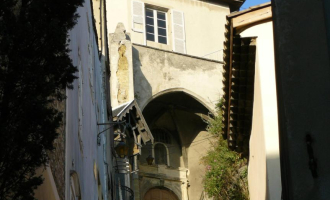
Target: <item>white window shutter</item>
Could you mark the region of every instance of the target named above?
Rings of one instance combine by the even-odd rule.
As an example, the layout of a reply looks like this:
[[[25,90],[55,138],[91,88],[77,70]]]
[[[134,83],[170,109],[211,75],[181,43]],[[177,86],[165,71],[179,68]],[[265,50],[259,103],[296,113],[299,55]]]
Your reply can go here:
[[[186,53],[185,31],[184,18],[184,13],[181,11],[176,10],[172,10],[172,30],[173,46],[173,50],[176,52],[182,53]]]
[[[138,32],[144,33],[144,3],[140,1],[132,0],[132,30]],[[136,24],[139,25],[137,28]]]

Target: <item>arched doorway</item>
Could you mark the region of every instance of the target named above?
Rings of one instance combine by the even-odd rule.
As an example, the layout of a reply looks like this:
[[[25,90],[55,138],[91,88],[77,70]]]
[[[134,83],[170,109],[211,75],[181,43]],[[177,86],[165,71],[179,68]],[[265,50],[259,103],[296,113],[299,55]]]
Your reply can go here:
[[[211,148],[211,142],[215,142],[216,138],[207,132],[207,120],[212,112],[196,98],[189,94],[182,91],[174,91],[157,96],[147,104],[143,111],[144,117],[154,137],[155,145],[142,147],[142,153],[140,159],[140,163],[145,165],[147,156],[153,153],[154,159],[154,167],[142,172],[150,175],[151,171],[153,177],[159,178],[168,172],[167,176],[168,180],[164,180],[165,184],[171,184],[172,186],[179,181],[186,186],[178,187],[183,196],[188,195],[190,200],[198,200],[203,191],[203,178],[205,170],[205,166],[201,162],[201,158],[206,155],[209,148]],[[157,180],[151,184],[158,185]],[[168,160],[165,159],[168,154]],[[158,197],[152,200],[159,199]]]
[[[151,189],[145,194],[144,199],[145,200],[178,200],[177,196],[171,191],[165,188],[154,188],[152,189]]]

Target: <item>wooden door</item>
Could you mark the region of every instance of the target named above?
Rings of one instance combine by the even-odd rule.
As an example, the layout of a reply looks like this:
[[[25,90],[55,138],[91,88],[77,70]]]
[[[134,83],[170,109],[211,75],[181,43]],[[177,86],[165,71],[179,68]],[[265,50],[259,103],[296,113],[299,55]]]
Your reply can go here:
[[[144,200],[178,200],[178,199],[174,193],[170,191],[165,189],[156,188],[149,190],[145,195]]]

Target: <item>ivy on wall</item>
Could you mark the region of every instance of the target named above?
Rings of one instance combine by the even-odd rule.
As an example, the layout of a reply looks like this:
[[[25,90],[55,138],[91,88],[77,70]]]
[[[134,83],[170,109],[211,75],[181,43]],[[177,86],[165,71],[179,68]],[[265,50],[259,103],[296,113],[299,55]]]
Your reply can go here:
[[[248,187],[247,178],[247,160],[241,157],[239,153],[229,150],[227,142],[223,139],[222,134],[223,123],[222,120],[222,107],[223,101],[221,100],[216,104],[217,110],[217,114],[214,118],[207,121],[208,124],[207,131],[216,136],[217,136],[218,140],[216,144],[214,144],[213,148],[209,150],[206,156],[202,158],[202,162],[204,163],[206,167],[205,171],[204,186],[204,191],[209,195],[207,196],[212,197],[216,200],[245,200],[249,199]]]

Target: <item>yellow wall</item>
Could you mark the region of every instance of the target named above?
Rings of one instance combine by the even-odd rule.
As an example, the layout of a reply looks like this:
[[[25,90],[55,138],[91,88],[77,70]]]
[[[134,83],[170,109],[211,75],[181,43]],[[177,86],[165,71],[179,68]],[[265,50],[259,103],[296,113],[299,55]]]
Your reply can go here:
[[[275,76],[274,55],[272,21],[254,26],[240,33],[242,37],[257,37],[257,45],[255,72],[254,102],[253,109],[252,132],[251,131],[250,146],[249,173],[248,177],[249,183],[250,199],[257,200],[262,200],[266,199],[273,200],[278,200],[281,196],[281,184],[280,171],[279,148],[278,129],[277,106],[276,87]]]
[[[35,198],[39,200],[60,200],[55,183],[53,177],[53,176],[49,167],[43,168],[45,167],[41,167],[36,171],[37,175],[42,175],[42,177],[44,180],[43,184],[38,187],[35,191]]]

